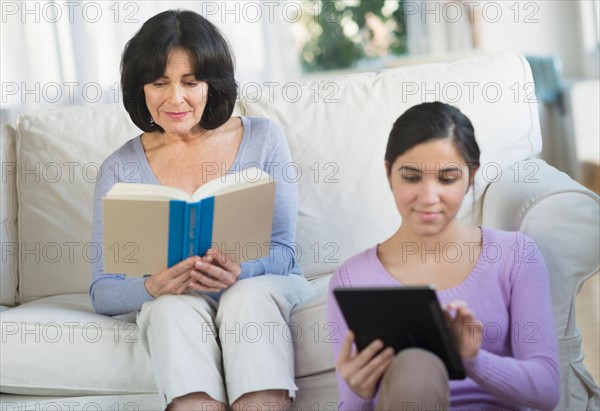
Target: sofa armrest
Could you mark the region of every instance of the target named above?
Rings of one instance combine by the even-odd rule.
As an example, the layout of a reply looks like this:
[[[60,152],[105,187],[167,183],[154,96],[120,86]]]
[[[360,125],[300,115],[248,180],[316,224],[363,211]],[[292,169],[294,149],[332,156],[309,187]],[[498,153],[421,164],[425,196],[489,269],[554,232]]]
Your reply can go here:
[[[576,296],[584,282],[599,271],[600,213],[598,196],[542,160],[533,159],[516,163],[502,173],[499,179],[489,184],[483,199],[482,218],[483,225],[511,231],[520,230],[537,242],[549,270],[561,358],[561,399],[558,409],[586,409],[590,403],[595,404],[600,400],[600,390],[582,364],[581,339],[576,323]]]
[[[566,321],[574,307],[564,307],[565,303],[575,304],[573,298],[579,290],[583,282],[599,270],[600,217],[598,196],[542,160],[530,160],[516,163],[508,170],[503,170],[501,177],[489,185],[484,197],[482,215],[482,221],[484,225],[506,230],[519,230],[531,237],[538,243],[551,275],[554,305],[559,310],[555,313],[557,324],[564,325],[565,336],[573,333],[575,324]]]
[[[0,129],[0,230],[1,249],[0,276],[0,305],[13,306],[17,303],[18,273],[18,246],[17,217],[18,209],[16,183],[17,164],[16,157],[16,130],[8,124],[1,124]]]

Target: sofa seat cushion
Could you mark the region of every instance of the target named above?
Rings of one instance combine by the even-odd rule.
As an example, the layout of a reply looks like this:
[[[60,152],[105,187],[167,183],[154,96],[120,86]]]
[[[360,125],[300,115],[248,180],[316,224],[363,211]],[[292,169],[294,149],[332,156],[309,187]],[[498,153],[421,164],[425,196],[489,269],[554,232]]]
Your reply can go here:
[[[125,321],[125,317],[108,317],[94,313],[87,294],[64,294],[40,299],[0,312],[0,319],[2,334],[2,354],[0,358],[0,391],[6,393],[36,395],[92,395],[150,393],[156,391],[148,355],[140,341],[137,324]],[[295,347],[298,377],[305,377],[333,369],[333,358],[326,337],[325,311],[326,291],[329,275],[313,281],[319,294],[308,302],[296,307],[290,320]]]
[[[144,394],[103,395],[72,397],[18,395],[8,394],[0,394],[0,409],[4,411],[38,411],[75,410],[98,411],[102,410],[127,411],[163,411],[159,393],[146,393]]]
[[[300,334],[294,336],[295,371],[296,379],[334,370],[333,343],[332,337],[337,329],[334,324],[327,323],[326,313],[327,289],[332,273],[310,279],[310,281],[316,292],[315,296],[309,300],[295,307],[290,318],[290,327],[294,326]]]
[[[86,395],[143,393],[156,391],[148,357],[139,340],[138,330],[135,324],[94,313],[87,294],[67,294],[44,298],[1,312],[0,317],[2,333],[2,355],[0,359],[0,391],[15,394],[46,395]]]
[[[158,393],[148,393],[144,394],[103,395],[75,397],[51,397],[7,394],[0,394],[0,409],[8,411],[71,410],[84,410],[93,411],[100,410],[147,411],[162,410],[160,397]],[[299,389],[293,405],[287,410],[325,410],[336,410],[338,396],[336,379],[333,371],[304,378],[297,379],[296,383]]]

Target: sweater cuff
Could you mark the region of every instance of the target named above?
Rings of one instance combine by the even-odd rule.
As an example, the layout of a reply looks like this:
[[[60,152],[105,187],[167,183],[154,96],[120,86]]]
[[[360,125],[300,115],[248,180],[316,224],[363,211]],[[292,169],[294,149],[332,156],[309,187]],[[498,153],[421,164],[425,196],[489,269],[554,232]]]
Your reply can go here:
[[[477,355],[470,359],[463,359],[463,363],[466,372],[468,376],[472,378],[477,376],[481,374],[482,370],[484,369],[487,362],[488,357],[489,353],[482,349],[480,349]]]
[[[136,298],[142,303],[149,301],[156,299],[152,295],[151,296],[145,286],[145,281],[148,276],[143,276],[145,277],[132,279],[133,284],[133,288],[135,291]]]
[[[261,261],[259,260],[254,260],[252,261],[248,261],[240,263],[241,273],[237,280],[240,280],[253,277],[260,274],[264,273],[265,269]]]

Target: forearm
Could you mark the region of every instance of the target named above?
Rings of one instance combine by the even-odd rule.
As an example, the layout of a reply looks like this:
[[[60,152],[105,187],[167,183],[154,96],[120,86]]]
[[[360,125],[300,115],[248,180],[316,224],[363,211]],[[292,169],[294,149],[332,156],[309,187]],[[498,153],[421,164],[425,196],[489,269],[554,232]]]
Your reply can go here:
[[[242,279],[267,274],[280,275],[299,274],[303,274],[299,265],[293,248],[284,244],[276,243],[272,243],[270,249],[269,255],[257,260],[241,263],[242,272],[238,279]]]
[[[115,276],[107,275],[103,278],[104,274],[94,275],[94,280],[90,287],[90,296],[94,310],[100,314],[111,316],[118,315],[140,310],[144,302],[154,299],[147,291],[144,285],[145,278],[121,279]]]
[[[522,360],[511,357],[500,356],[484,350],[480,350],[479,354],[472,360],[465,361],[465,366],[468,376],[474,380],[480,387],[500,398],[504,398],[527,407],[544,410],[551,410],[558,404],[560,379],[558,369],[552,357],[541,353],[534,358]]]

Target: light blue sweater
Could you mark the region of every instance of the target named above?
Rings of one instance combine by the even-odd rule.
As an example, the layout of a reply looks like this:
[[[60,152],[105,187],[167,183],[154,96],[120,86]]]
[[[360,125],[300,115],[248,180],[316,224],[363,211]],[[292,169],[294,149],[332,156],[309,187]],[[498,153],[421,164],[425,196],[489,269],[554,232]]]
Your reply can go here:
[[[296,228],[298,196],[296,182],[286,178],[285,166],[292,162],[286,139],[280,127],[268,119],[248,117],[241,117],[244,131],[241,143],[233,165],[229,171],[234,172],[254,166],[259,167],[268,172],[276,182],[275,206],[273,223],[270,255],[259,260],[241,263],[242,273],[238,280],[268,273],[278,275],[303,274],[296,259],[294,243],[296,234]],[[103,253],[103,218],[102,199],[116,182],[129,182],[151,184],[160,184],[151,170],[144,152],[140,136],[130,140],[107,158],[103,163],[95,186],[92,240]],[[91,263],[92,277],[89,292],[94,309],[98,313],[106,315],[117,315],[140,310],[143,303],[153,299],[144,286],[144,278],[127,278],[123,275],[104,274],[103,258],[97,258]],[[218,298],[221,293],[208,293],[214,298]]]

